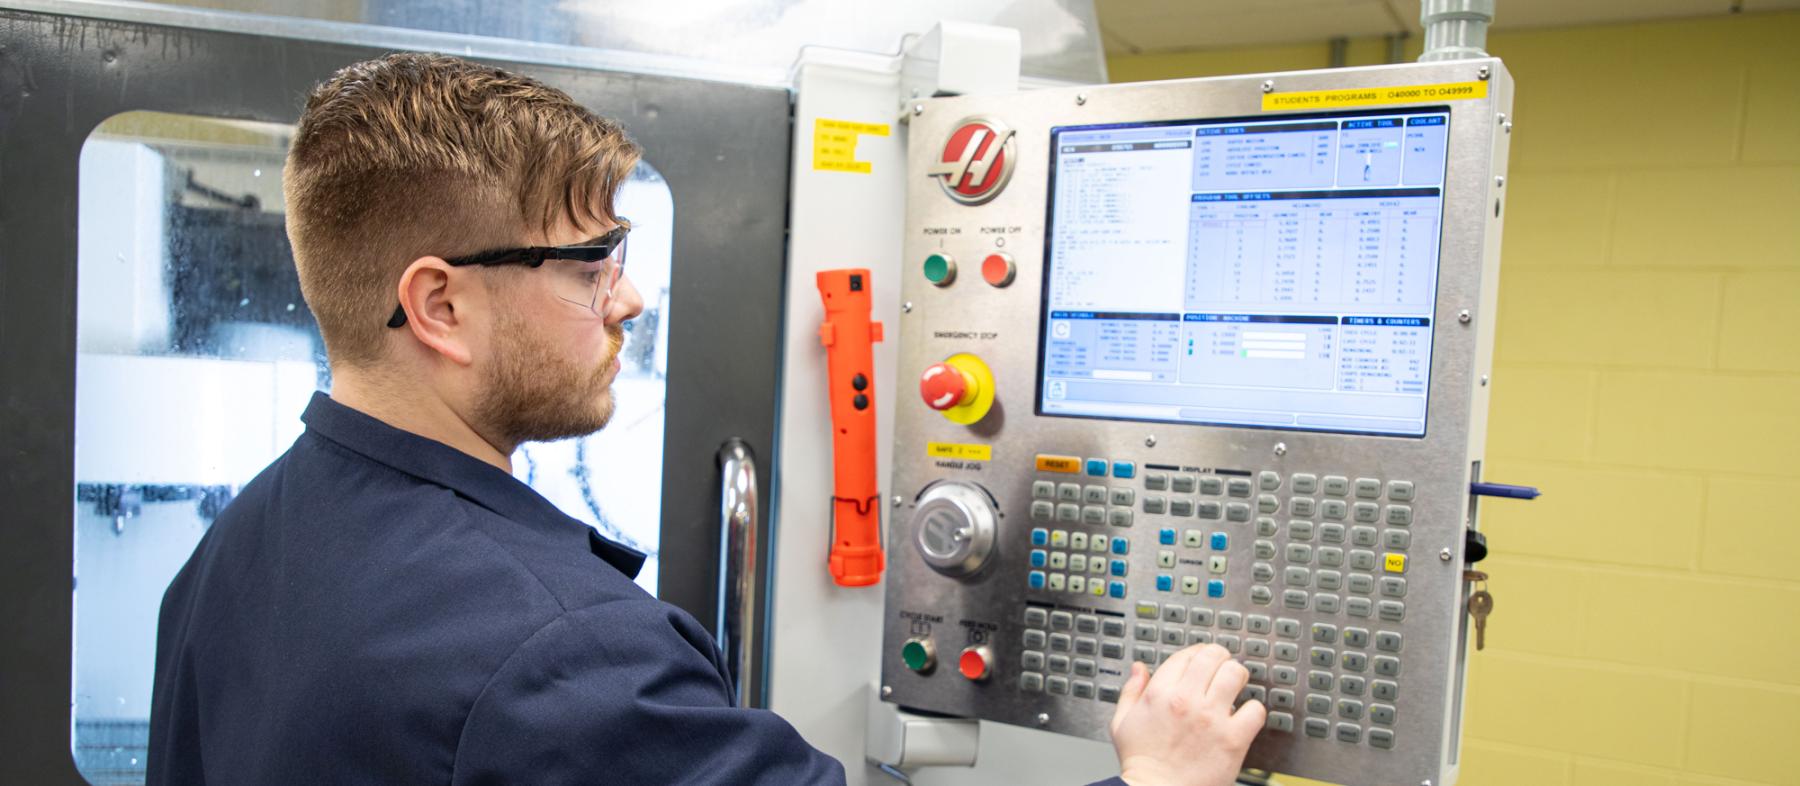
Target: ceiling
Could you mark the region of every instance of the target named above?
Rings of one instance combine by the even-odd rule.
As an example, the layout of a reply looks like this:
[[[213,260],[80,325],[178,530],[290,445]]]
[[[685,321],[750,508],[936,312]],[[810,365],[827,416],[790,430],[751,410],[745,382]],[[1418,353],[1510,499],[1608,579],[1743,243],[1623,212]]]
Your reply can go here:
[[[1314,42],[1337,37],[1379,36],[1404,30],[1418,34],[1419,0],[1095,0],[1105,45],[1110,54]],[[1504,30],[1726,15],[1732,13],[1800,9],[1800,0],[1498,0],[1494,30]]]

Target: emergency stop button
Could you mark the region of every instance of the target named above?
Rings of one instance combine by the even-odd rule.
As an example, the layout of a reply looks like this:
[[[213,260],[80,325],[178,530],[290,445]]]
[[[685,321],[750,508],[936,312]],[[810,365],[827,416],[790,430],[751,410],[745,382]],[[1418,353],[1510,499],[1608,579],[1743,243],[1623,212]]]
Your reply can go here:
[[[959,672],[966,678],[972,681],[985,681],[990,675],[991,653],[986,645],[969,647],[963,650],[959,659]]]
[[[922,374],[920,384],[921,395],[925,403],[934,410],[945,411],[969,402],[978,395],[979,384],[972,376],[946,362],[932,365]]]
[[[982,262],[982,274],[985,281],[992,286],[998,288],[1004,288],[1012,283],[1016,275],[1016,267],[1012,257],[1008,254],[1003,252],[997,252],[988,255]]]

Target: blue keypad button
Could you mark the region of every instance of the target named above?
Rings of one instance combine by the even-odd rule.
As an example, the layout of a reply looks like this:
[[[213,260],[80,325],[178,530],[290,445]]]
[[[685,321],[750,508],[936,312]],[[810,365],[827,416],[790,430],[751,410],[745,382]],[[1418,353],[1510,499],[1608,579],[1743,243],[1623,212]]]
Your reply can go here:
[[[1228,545],[1228,538],[1226,533],[1220,532],[1211,533],[1210,540],[1211,549],[1222,551],[1227,549]]]
[[[1135,462],[1128,462],[1116,461],[1112,463],[1112,473],[1115,478],[1128,479],[1135,477]]]
[[[1214,579],[1207,582],[1207,596],[1213,598],[1223,598],[1225,591],[1225,584],[1223,580]]]
[[[1112,540],[1111,548],[1113,553],[1119,555],[1124,555],[1128,553],[1129,547],[1129,543],[1127,539],[1123,537],[1117,537]]]
[[[1044,589],[1046,582],[1046,577],[1044,572],[1040,571],[1031,571],[1028,576],[1028,583],[1031,589]]]
[[[1127,573],[1128,563],[1123,560],[1112,560],[1110,567],[1112,576],[1124,577]]]
[[[1173,587],[1173,578],[1169,575],[1158,575],[1156,578],[1156,586],[1158,591],[1167,592],[1172,591]]]
[[[1047,553],[1043,550],[1034,550],[1030,552],[1030,563],[1032,567],[1039,568],[1045,567],[1047,560]]]
[[[1108,469],[1108,462],[1103,459],[1088,459],[1085,466],[1086,474],[1090,476],[1103,477],[1107,475]]]
[[[1163,545],[1174,545],[1176,541],[1176,533],[1174,529],[1168,528],[1160,529],[1159,536],[1159,542]]]
[[[1109,595],[1113,598],[1123,599],[1126,595],[1126,583],[1115,581],[1110,583],[1109,588]]]
[[[1030,534],[1032,546],[1043,546],[1048,544],[1049,534],[1047,529],[1043,528],[1033,528]]]

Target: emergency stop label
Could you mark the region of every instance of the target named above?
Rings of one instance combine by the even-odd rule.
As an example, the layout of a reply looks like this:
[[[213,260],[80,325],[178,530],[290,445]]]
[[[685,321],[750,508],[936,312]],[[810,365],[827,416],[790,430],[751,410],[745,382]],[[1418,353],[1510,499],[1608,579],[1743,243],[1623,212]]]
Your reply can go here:
[[[858,141],[862,135],[889,136],[891,132],[891,125],[822,118],[816,118],[814,127],[813,164],[815,170],[868,174],[872,172],[872,165],[865,161],[858,161],[856,156]]]
[[[1488,81],[1473,81],[1468,82],[1312,91],[1266,93],[1262,99],[1262,111],[1359,107],[1486,98],[1488,94]]]
[[[980,461],[991,461],[991,445],[972,444],[928,442],[927,447],[928,456],[932,458]]]

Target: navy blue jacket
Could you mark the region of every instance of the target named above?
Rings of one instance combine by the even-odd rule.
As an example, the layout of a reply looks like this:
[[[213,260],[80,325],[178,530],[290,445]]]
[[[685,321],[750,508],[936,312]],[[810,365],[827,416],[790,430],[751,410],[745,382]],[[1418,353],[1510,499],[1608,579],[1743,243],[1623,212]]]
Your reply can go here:
[[[148,784],[632,784],[842,784],[842,765],[807,745],[791,726],[771,712],[735,708],[721,658],[709,634],[689,615],[655,599],[632,582],[643,556],[602,538],[505,472],[442,444],[393,428],[318,394],[305,411],[306,432],[221,513],[162,599],[149,747]]]

